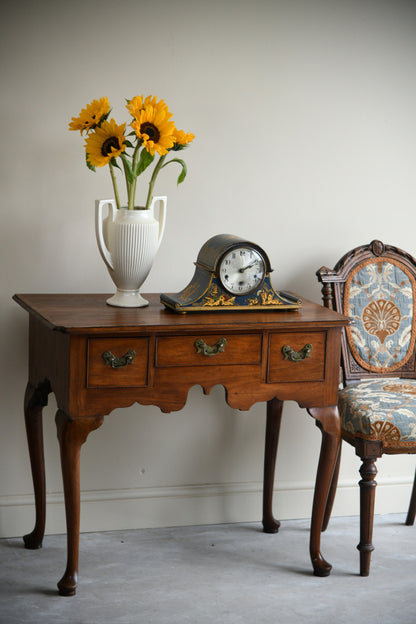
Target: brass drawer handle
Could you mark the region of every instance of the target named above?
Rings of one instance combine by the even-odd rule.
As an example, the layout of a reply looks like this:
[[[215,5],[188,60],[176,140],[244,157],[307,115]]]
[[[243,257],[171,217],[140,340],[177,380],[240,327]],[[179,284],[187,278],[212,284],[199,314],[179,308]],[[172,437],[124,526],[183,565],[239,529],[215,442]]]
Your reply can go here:
[[[224,351],[227,341],[225,338],[220,338],[214,345],[210,346],[205,343],[200,337],[194,343],[197,353],[201,353],[206,356],[213,356],[219,353]]]
[[[284,359],[288,359],[294,362],[297,362],[305,359],[306,358],[310,357],[312,350],[312,344],[308,343],[299,351],[295,351],[288,345],[284,345],[282,348],[282,352],[284,356]]]
[[[119,358],[113,355],[110,351],[106,351],[101,355],[104,360],[105,364],[109,364],[113,369],[122,368],[132,363],[137,353],[133,350],[129,350],[126,354]]]

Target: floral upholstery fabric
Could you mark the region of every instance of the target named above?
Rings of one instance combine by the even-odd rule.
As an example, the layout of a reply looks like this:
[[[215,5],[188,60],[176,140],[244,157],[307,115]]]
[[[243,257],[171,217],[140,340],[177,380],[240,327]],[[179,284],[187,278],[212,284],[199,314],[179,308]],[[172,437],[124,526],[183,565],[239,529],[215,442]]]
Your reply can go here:
[[[344,313],[353,318],[353,324],[346,329],[349,346],[355,359],[362,368],[371,372],[388,373],[404,366],[411,356],[414,348],[416,318],[414,313],[416,285],[413,277],[405,266],[378,258],[374,258],[364,264],[359,265],[346,282],[344,294]]]
[[[395,378],[380,379],[363,381],[347,387],[340,391],[338,404],[342,429],[351,434],[358,434],[364,438],[374,440],[383,440],[383,450],[393,449],[397,446],[416,446],[416,380]]]

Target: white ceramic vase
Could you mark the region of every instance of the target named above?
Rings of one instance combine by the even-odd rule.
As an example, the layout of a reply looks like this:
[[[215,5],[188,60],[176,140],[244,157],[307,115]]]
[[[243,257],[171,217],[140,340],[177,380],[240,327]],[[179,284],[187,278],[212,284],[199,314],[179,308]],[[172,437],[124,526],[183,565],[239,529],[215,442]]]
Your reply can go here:
[[[139,291],[151,269],[163,235],[166,219],[167,197],[153,197],[150,209],[138,208],[131,210],[125,208],[117,209],[114,199],[96,201],[96,234],[99,250],[117,289],[116,293],[106,301],[109,305],[123,307],[142,307],[148,305],[148,301],[142,297]],[[156,202],[159,202],[159,210],[158,219],[155,218],[154,209]],[[103,209],[107,204],[109,209],[108,217],[103,218]]]

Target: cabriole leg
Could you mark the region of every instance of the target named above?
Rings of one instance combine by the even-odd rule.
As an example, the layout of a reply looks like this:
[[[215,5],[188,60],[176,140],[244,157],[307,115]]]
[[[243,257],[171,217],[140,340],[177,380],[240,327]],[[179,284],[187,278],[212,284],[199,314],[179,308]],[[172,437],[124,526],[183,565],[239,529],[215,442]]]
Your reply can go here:
[[[58,584],[59,594],[65,596],[72,596],[76,592],[78,569],[80,518],[80,453],[82,444],[86,441],[89,433],[99,427],[103,421],[103,417],[88,417],[72,420],[63,411],[58,410],[56,416],[57,433],[60,447],[67,527],[67,564],[65,572]]]
[[[267,402],[267,413],[265,443],[264,472],[263,495],[263,518],[262,522],[264,532],[269,533],[274,533],[278,532],[280,526],[280,522],[274,519],[272,509],[276,459],[283,405],[283,402],[276,398]]]
[[[51,392],[49,383],[46,382],[35,387],[28,383],[26,389],[24,404],[24,410],[26,431],[34,490],[36,516],[34,530],[23,537],[25,547],[29,549],[36,549],[41,548],[45,530],[46,512],[46,495],[45,472],[42,417],[42,413],[43,407],[47,405],[48,399],[48,394]]]
[[[331,515],[337,489],[340,468],[341,456],[341,452],[342,444],[340,444],[339,450],[333,475],[325,511],[322,529],[322,532],[326,531],[328,526]]]
[[[320,455],[317,473],[313,503],[310,537],[310,554],[315,576],[324,577],[329,575],[332,568],[331,564],[325,561],[320,551],[320,541],[325,511],[327,504],[329,492],[334,473],[340,442],[340,421],[337,406],[321,408],[309,408],[308,411],[315,419],[322,433],[322,439]]]
[[[416,512],[416,471],[415,474],[413,485],[409,507],[408,512],[405,523],[406,525],[411,526],[414,524]]]

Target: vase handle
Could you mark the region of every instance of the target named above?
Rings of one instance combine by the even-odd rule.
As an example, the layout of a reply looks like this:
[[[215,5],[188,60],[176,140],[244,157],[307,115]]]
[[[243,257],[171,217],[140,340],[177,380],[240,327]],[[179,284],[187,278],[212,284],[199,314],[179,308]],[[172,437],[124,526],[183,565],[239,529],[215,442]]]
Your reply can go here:
[[[167,196],[157,196],[153,198],[151,206],[153,211],[156,201],[159,201],[159,213],[158,217],[159,225],[158,248],[159,247],[163,236],[166,222]]]
[[[114,270],[111,258],[111,255],[106,245],[103,233],[103,207],[108,204],[109,208],[109,216],[113,222],[115,218],[116,205],[114,199],[108,199],[106,200],[96,200],[95,205],[96,210],[95,213],[95,228],[98,247],[101,255],[105,263],[109,269]]]

